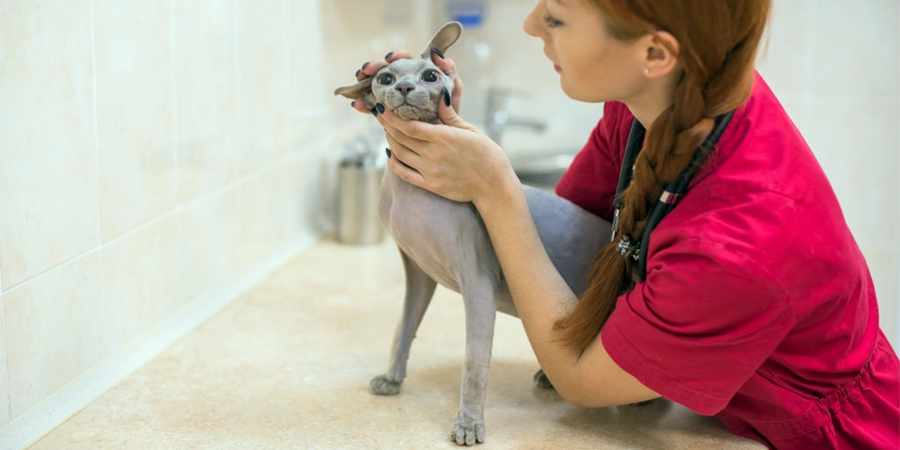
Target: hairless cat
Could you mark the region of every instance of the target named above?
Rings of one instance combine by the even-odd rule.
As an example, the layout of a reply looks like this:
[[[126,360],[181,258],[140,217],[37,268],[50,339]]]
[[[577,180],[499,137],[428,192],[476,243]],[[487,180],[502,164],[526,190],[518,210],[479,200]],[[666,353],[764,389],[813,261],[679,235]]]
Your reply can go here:
[[[406,289],[402,317],[393,340],[388,371],[370,380],[370,392],[380,395],[397,395],[405,378],[410,346],[438,283],[462,295],[465,309],[466,348],[458,413],[449,438],[460,445],[472,445],[485,440],[484,407],[496,311],[519,317],[483,221],[472,204],[452,201],[407,183],[386,169],[383,179],[379,204],[380,218],[393,237],[400,252],[406,277]],[[461,36],[462,26],[457,22],[449,22],[439,30],[419,58],[397,60],[381,69],[373,76],[350,86],[338,88],[334,94],[363,100],[371,109],[377,101],[404,119],[439,123],[437,109],[443,88],[453,91],[453,80],[436,67],[431,59],[431,48],[445,52]],[[574,293],[580,296],[586,288],[588,274],[595,257],[610,237],[610,224],[567,200],[535,187],[523,185],[529,209],[542,243],[550,259]],[[533,378],[541,387],[553,387],[540,369]]]

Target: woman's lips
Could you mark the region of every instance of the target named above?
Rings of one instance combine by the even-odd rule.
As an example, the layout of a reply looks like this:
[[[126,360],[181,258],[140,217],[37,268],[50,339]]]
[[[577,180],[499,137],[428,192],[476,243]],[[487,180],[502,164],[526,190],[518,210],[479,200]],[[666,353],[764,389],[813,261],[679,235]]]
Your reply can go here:
[[[558,65],[554,64],[554,67],[555,71],[560,72],[561,72],[561,67]]]

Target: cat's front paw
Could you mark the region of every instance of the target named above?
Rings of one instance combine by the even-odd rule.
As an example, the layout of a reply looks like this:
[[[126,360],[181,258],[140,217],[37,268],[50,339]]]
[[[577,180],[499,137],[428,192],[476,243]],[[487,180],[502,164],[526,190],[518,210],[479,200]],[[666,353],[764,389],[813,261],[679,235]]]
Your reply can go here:
[[[396,381],[391,379],[386,375],[380,375],[373,378],[370,382],[370,392],[376,395],[397,395],[400,391],[402,381]]]
[[[459,445],[471,446],[485,441],[485,426],[483,421],[478,421],[471,419],[467,419],[463,417],[458,417],[450,434],[450,440]]]

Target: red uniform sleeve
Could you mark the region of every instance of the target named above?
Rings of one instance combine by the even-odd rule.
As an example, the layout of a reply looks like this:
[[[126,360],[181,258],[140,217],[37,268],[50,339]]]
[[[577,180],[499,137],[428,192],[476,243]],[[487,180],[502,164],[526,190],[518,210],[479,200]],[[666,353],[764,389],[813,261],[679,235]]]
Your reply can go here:
[[[714,415],[726,406],[732,397],[772,353],[793,325],[795,320],[786,294],[760,265],[728,262],[727,251],[722,244],[692,237],[659,250],[647,264],[655,270],[648,272],[646,280],[618,298],[616,307],[600,333],[604,348],[616,363],[646,386],[663,396],[704,415]]]
[[[571,201],[586,210],[609,221],[613,218],[613,202],[623,155],[632,116],[624,104],[617,102],[605,102],[602,117],[592,132],[588,140],[558,183],[555,190],[556,194]]]

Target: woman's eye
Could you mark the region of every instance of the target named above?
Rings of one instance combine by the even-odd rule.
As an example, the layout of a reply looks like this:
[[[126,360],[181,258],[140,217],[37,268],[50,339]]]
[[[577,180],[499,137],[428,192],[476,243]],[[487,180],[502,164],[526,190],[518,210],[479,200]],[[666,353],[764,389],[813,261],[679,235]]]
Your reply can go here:
[[[544,20],[547,27],[550,28],[555,28],[560,26],[564,24],[563,23],[548,14],[544,16]]]
[[[394,81],[394,77],[392,74],[388,73],[383,73],[385,74],[380,75],[378,79],[379,83],[383,85],[389,85],[393,83]]]
[[[422,80],[426,82],[435,82],[438,80],[438,76],[437,71],[431,69],[426,71],[425,71],[422,76]]]

